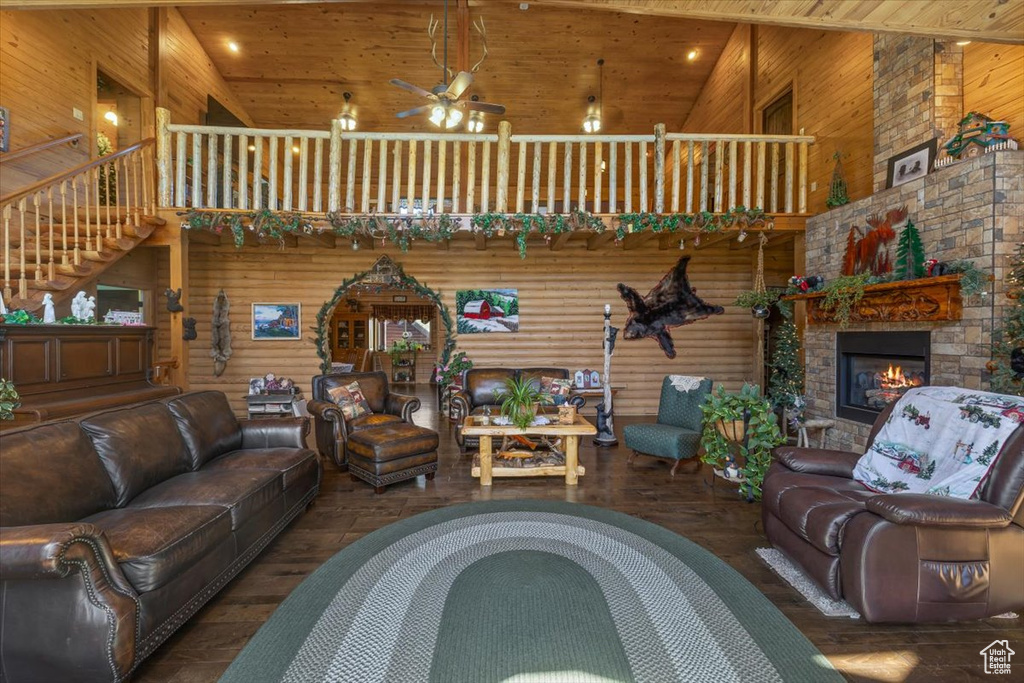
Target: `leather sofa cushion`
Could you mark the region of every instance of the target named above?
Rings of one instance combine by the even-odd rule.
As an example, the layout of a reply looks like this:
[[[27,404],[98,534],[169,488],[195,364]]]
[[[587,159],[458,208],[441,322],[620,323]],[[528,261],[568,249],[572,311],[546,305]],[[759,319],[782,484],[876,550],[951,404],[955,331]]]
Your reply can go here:
[[[403,422],[395,424],[387,424],[376,428],[359,431],[349,437],[347,446],[350,452],[368,460],[381,462],[423,453],[435,451],[438,445],[438,434],[431,430]]]
[[[116,503],[114,487],[89,439],[76,422],[64,422],[27,428],[3,434],[0,450],[0,527],[75,521],[99,511],[114,507]]]
[[[89,436],[116,491],[118,507],[122,507],[144,491],[157,484],[189,470],[191,465],[185,443],[167,406],[162,403],[148,403],[129,408],[99,413],[81,421],[81,426]]]
[[[853,516],[866,511],[865,498],[860,496],[854,491],[840,491],[810,486],[787,489],[778,498],[779,518],[791,532],[802,538],[819,550],[833,556],[839,556],[844,526]]]
[[[130,508],[145,508],[199,505],[221,506],[230,509],[232,531],[236,530],[267,505],[282,495],[283,489],[281,472],[266,470],[204,471],[182,474],[151,488],[131,502]]]
[[[303,479],[305,475],[319,466],[316,453],[310,450],[289,448],[268,448],[270,449],[237,450],[219,457],[207,464],[202,471],[207,472],[251,470],[267,470],[281,473],[283,477],[283,488],[288,489],[295,482]]]
[[[231,518],[227,509],[219,506],[191,505],[141,509],[132,507],[105,511],[84,519],[100,528],[108,540],[115,558],[130,583],[140,593],[158,589],[179,575],[216,547],[231,540]]]
[[[699,449],[701,434],[697,431],[684,429],[679,427],[655,423],[626,425],[623,430],[623,436],[626,446],[641,453],[676,460],[694,457]]]
[[[471,404],[475,406],[500,403],[496,396],[504,391],[505,380],[515,376],[516,371],[508,368],[475,368],[465,371],[465,385],[463,390],[470,398]]]
[[[385,424],[394,423],[399,423],[402,421],[400,417],[394,415],[378,413],[369,413],[346,421],[346,426],[349,432],[352,433],[363,429],[375,427]]]
[[[213,458],[241,447],[241,436],[240,425],[229,404],[226,395],[217,391],[205,391],[186,394],[166,401],[168,407],[175,419],[179,430],[187,447],[191,461],[191,470],[197,470]]]
[[[778,517],[782,517],[780,509],[780,500],[785,493],[792,489],[804,487],[824,488],[842,492],[853,499],[865,501],[878,494],[869,490],[859,483],[849,478],[796,472],[790,470],[780,463],[775,462],[771,466],[764,479],[762,490],[762,505]]]

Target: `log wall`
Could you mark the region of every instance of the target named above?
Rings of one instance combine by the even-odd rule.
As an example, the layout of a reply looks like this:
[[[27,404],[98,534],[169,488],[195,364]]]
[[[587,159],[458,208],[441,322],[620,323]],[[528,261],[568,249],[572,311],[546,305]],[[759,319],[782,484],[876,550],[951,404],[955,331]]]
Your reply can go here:
[[[237,411],[242,411],[248,378],[271,372],[293,378],[308,393],[311,376],[318,373],[319,361],[311,341],[317,312],[343,280],[370,267],[381,254],[387,253],[412,276],[440,292],[454,315],[455,290],[462,288],[518,288],[520,300],[520,333],[459,335],[457,349],[466,351],[477,366],[547,365],[599,369],[602,365],[601,341],[604,303],[612,304],[613,325],[623,327],[627,309],[614,287],[621,281],[646,294],[681,256],[679,249],[659,250],[656,242],[628,252],[609,247],[602,251],[587,251],[585,243],[572,241],[556,252],[532,243],[526,260],[521,260],[510,241],[494,241],[485,252],[476,250],[473,241],[453,241],[448,250],[416,245],[408,254],[392,248],[358,251],[301,246],[281,251],[273,247],[190,246],[189,314],[197,317],[199,339],[189,343],[189,388],[225,390]],[[612,384],[624,387],[615,401],[618,414],[655,414],[661,379],[670,373],[710,376],[734,390],[752,376],[753,332],[750,313],[727,305],[726,313],[673,331],[678,353],[674,360],[667,359],[653,340],[618,341],[612,365]],[[730,242],[695,253],[689,269],[690,281],[704,300],[724,305],[753,283],[752,265],[757,253],[748,248],[729,248]],[[253,302],[302,302],[302,341],[251,341],[250,307]],[[222,286],[230,299],[234,355],[221,378],[213,378],[208,346],[213,298]],[[765,256],[771,270],[792,273],[789,244]]]

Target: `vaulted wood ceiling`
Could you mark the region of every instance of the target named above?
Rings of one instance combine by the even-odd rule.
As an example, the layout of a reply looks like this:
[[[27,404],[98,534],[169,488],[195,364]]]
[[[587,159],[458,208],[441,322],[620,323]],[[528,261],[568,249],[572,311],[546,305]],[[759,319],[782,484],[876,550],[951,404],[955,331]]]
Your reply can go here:
[[[514,131],[541,134],[578,132],[587,108],[588,95],[599,95],[598,58],[605,58],[603,85],[603,133],[650,133],[657,122],[679,130],[736,24],[531,4],[524,12],[516,2],[472,3],[469,20],[484,19],[489,53],[468,93],[505,106]],[[344,91],[351,91],[361,131],[436,131],[423,117],[395,119],[396,112],[424,104],[425,100],[387,83],[396,77],[428,89],[441,81],[441,70],[432,63],[427,26],[431,14],[440,19],[444,3],[436,2],[383,2],[181,8],[184,15],[214,63],[258,126],[325,130],[342,109]],[[456,65],[456,2],[449,12],[449,65]],[[482,51],[479,35],[470,31],[470,63],[477,61]],[[486,130],[494,131],[499,117],[489,116]],[[237,54],[228,49],[231,40],[241,47]],[[699,56],[690,62],[686,54],[696,48]]]

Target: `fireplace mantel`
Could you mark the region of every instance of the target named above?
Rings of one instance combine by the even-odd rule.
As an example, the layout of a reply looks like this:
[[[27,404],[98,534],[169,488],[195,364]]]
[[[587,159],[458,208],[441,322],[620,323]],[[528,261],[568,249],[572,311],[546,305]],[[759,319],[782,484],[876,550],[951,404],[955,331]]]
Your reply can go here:
[[[850,322],[857,323],[886,322],[947,322],[960,320],[962,315],[962,303],[960,291],[960,274],[934,277],[865,286],[864,296],[856,305],[850,316]],[[822,309],[820,305],[826,295],[822,291],[785,297],[789,300],[807,302],[807,319],[810,324],[828,324],[837,322],[835,312]]]

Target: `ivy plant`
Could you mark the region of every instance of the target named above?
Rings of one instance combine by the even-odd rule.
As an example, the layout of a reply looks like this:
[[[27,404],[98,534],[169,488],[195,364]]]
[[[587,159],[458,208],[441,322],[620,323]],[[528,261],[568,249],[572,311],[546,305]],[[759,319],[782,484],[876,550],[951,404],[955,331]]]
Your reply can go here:
[[[720,384],[716,391],[709,393],[701,407],[703,418],[701,445],[703,449],[702,461],[723,470],[731,465],[740,469],[744,479],[740,484],[740,492],[749,501],[760,500],[763,478],[771,463],[771,450],[784,441],[770,402],[761,395],[760,386],[745,384],[739,393],[727,393]],[[738,443],[729,441],[719,428],[719,424],[727,425],[736,421],[744,422],[744,439]]]
[[[0,420],[14,420],[14,416],[13,411],[21,406],[20,397],[12,381],[0,378]]]

